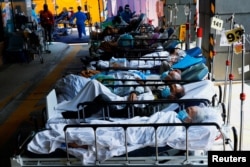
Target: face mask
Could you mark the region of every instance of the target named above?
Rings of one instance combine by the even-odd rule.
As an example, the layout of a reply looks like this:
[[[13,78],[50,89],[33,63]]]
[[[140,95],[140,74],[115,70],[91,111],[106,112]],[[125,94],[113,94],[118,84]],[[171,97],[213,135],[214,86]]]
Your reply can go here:
[[[161,80],[165,80],[169,73],[169,71],[165,71],[167,72],[163,72],[161,76]]]
[[[161,92],[161,96],[164,98],[166,98],[171,95],[171,92],[169,87],[167,85]]]
[[[185,109],[180,111],[179,111],[177,115],[177,119],[178,118],[182,121],[183,121],[189,117],[189,116]]]
[[[136,91],[140,94],[144,93],[144,87],[140,86],[138,87],[136,87],[135,90]]]

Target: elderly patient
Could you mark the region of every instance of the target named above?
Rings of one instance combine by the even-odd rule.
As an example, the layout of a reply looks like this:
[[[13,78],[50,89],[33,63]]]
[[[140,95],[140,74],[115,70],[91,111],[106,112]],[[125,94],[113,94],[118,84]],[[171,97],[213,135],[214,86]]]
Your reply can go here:
[[[144,119],[149,121],[150,124],[150,120],[151,120],[158,119],[154,121],[157,123],[194,123],[209,122],[211,119],[220,125],[222,124],[220,113],[215,107],[193,106],[192,106],[178,112],[173,111],[163,112],[157,112],[149,117],[144,117]],[[89,147],[86,145],[80,145],[76,143],[72,142],[67,144],[69,145],[67,146],[74,148],[82,148],[86,149]],[[133,123],[135,119],[136,118],[132,118],[119,122],[120,123]],[[136,141],[141,141],[138,139],[136,139]]]
[[[124,155],[126,151],[124,147],[125,143],[130,151],[148,146],[155,146],[155,139],[157,139],[157,143],[159,147],[165,146],[167,145],[175,149],[179,149],[183,150],[186,149],[186,128],[179,126],[165,126],[159,127],[156,132],[153,127],[135,127],[127,128],[125,135],[124,129],[116,125],[123,124],[139,124],[176,123],[181,123],[185,121],[184,119],[188,117],[188,122],[210,122],[217,123],[219,126],[223,124],[220,110],[212,107],[194,107],[186,109],[187,114],[180,114],[170,110],[166,112],[163,111],[157,112],[148,117],[134,117],[130,119],[119,119],[113,122],[102,120],[91,120],[90,124],[112,124],[115,126],[104,128],[97,128],[96,131],[97,137],[96,139],[92,129],[88,128],[79,128],[69,129],[67,132],[67,143],[70,147],[68,151],[72,155],[81,159],[83,164],[94,163],[96,159],[96,151],[98,151],[98,160],[104,160],[114,156]],[[54,152],[57,149],[61,149],[65,150],[65,135],[63,129],[66,125],[64,122],[59,124],[50,124],[50,129],[38,132],[28,145],[28,150],[35,153],[42,154],[46,154]],[[218,136],[218,129],[213,126],[202,126],[190,126],[188,129],[188,149],[191,150],[207,150],[211,149],[213,144]],[[96,145],[98,148],[94,149]]]

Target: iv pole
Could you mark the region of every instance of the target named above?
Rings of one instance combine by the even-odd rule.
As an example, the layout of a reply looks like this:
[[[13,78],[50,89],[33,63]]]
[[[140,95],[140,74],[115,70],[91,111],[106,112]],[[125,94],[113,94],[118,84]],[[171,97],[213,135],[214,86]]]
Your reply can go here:
[[[223,99],[223,103],[226,104],[227,89],[228,81],[228,75],[230,62],[229,59],[231,52],[231,48],[233,47],[229,46],[228,49],[228,53],[226,63],[225,78],[224,88]],[[234,17],[234,13],[230,18],[225,21],[230,21],[230,30],[234,29],[233,28]]]
[[[242,66],[241,70],[242,84],[242,92],[240,94],[241,105],[241,109],[240,126],[240,133],[239,146],[239,150],[240,152],[242,148],[243,138],[243,127],[244,110],[243,112],[244,101],[246,98],[246,94],[244,92],[244,80],[245,76],[244,72],[245,58],[245,42],[246,38],[245,37],[245,32],[243,27],[242,36]]]
[[[227,111],[228,109],[227,117],[228,115],[227,120],[227,124],[231,123],[230,122],[231,105],[232,91],[232,80],[234,79],[234,75],[232,74],[233,70],[233,63],[234,57],[233,44],[231,44],[231,49],[232,47],[231,52],[232,50],[231,56],[230,63],[231,61],[230,66],[229,81],[229,89],[228,102],[228,106]],[[235,23],[233,22],[232,22],[233,24]]]

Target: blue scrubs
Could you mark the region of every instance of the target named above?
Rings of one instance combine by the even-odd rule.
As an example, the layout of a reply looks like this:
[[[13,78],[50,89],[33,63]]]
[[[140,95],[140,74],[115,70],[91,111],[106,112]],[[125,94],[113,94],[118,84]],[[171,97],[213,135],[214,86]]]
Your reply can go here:
[[[86,14],[80,11],[79,11],[75,13],[74,14],[70,19],[70,23],[71,22],[76,18],[76,22],[78,33],[79,38],[82,38],[82,34],[84,34],[86,37],[85,22],[87,18]]]

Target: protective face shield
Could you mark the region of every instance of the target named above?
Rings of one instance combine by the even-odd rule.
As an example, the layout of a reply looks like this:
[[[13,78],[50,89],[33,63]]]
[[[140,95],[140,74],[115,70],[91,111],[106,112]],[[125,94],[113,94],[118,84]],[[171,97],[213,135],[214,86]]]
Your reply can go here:
[[[171,95],[171,91],[169,87],[170,86],[166,86],[161,92],[161,96],[164,98],[166,98]]]
[[[177,115],[177,119],[178,117],[181,121],[185,121],[189,116],[185,109],[180,111],[179,111]]]

